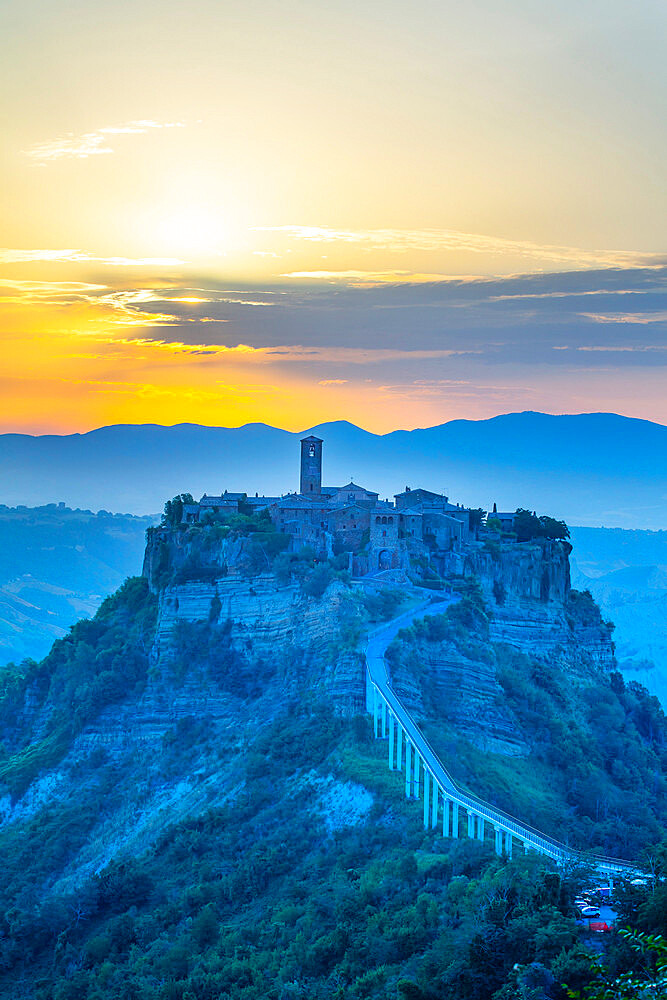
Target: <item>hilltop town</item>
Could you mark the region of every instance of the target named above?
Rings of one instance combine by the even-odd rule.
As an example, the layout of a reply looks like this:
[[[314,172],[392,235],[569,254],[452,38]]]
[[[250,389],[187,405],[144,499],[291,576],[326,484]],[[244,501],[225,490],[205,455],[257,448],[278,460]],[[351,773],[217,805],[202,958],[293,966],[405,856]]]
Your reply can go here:
[[[563,524],[550,518],[539,519],[528,511],[504,512],[493,511],[488,517],[484,510],[451,503],[447,495],[408,486],[392,500],[380,498],[378,492],[351,481],[343,486],[325,486],[322,481],[323,439],[309,434],[301,440],[299,491],[277,497],[225,491],[219,495],[204,494],[198,504],[187,494],[177,512],[183,525],[211,525],[233,514],[255,515],[265,512],[278,532],[289,537],[289,549],[295,552],[309,546],[321,560],[349,552],[350,568],[355,576],[392,571],[404,571],[416,563],[444,563],[470,543],[497,539],[522,540],[514,531],[516,523],[528,517],[524,534],[566,538],[567,530]]]
[[[450,503],[447,496],[422,489],[407,488],[392,501],[379,499],[379,493],[351,481],[343,486],[326,486],[322,484],[323,439],[310,435],[301,440],[299,492],[289,493],[281,497],[253,496],[238,492],[228,492],[215,496],[204,494],[198,503],[184,503],[182,511],[182,524],[211,524],[221,515],[239,513],[253,514],[266,511],[276,529],[290,538],[290,547],[295,551],[306,546],[311,546],[319,557],[325,558],[345,552],[351,553],[356,574],[406,569],[411,557],[432,553],[458,551],[481,524],[484,512]]]

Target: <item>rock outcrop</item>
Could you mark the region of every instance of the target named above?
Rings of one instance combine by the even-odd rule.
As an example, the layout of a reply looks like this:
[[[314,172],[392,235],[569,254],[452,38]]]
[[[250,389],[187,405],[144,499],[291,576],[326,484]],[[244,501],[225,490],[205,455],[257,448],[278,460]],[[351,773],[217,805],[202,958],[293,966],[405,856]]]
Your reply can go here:
[[[265,668],[279,678],[279,697],[286,700],[305,696],[330,702],[337,713],[349,716],[364,709],[364,658],[348,637],[360,623],[359,602],[352,588],[336,581],[318,599],[306,593],[300,584],[280,582],[273,572],[248,571],[251,541],[201,528],[185,531],[154,530],[149,536],[144,571],[152,588],[159,593],[159,617],[152,654],[153,678],[145,697],[145,726],[159,729],[165,714],[212,714],[224,718],[227,695],[193,662],[177,692],[165,702],[165,685],[158,682],[178,656],[179,631],[187,623],[226,623],[231,646],[257,676],[259,697]],[[422,639],[411,646],[410,656],[418,671],[404,663],[396,663],[395,687],[417,719],[440,716],[482,749],[507,755],[523,754],[528,750],[503,698],[496,676],[494,645],[500,642],[584,676],[589,671],[608,670],[614,665],[611,633],[593,602],[571,590],[568,543],[542,541],[530,543],[473,543],[447,557],[443,570],[456,588],[456,580],[477,580],[490,617],[485,641],[463,649],[453,641],[428,642]]]
[[[596,605],[590,601],[582,601],[577,593],[571,590],[569,556],[571,548],[568,542],[542,540],[526,543],[508,543],[472,544],[460,553],[452,553],[447,559],[443,570],[452,577],[474,578],[479,582],[485,602],[490,611],[490,639],[494,642],[502,642],[542,658],[564,657],[570,660],[574,669],[591,667],[606,671],[615,668],[614,647],[611,639],[612,627],[603,621]]]
[[[482,750],[509,756],[523,755],[529,751],[514,720],[503,704],[503,692],[496,678],[495,660],[494,656],[466,656],[451,641],[429,642],[422,639],[410,644],[409,658],[400,657],[392,667],[393,687],[419,725],[427,720],[437,725],[437,720],[454,728]],[[413,670],[412,664],[418,664],[418,671]]]

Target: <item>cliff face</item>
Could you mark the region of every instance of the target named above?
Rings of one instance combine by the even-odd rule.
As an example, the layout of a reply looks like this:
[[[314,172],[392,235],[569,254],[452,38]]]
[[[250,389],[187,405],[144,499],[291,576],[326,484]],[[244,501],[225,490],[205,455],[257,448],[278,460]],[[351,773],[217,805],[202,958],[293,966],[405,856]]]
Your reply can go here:
[[[250,578],[236,574],[209,581],[196,581],[168,586],[161,592],[155,642],[151,656],[156,676],[164,672],[177,654],[179,635],[185,623],[225,623],[230,648],[247,669],[261,672],[263,663],[280,678],[280,690],[283,701],[303,695],[329,701],[339,715],[353,715],[363,709],[364,669],[362,657],[344,640],[343,631],[358,619],[358,605],[349,589],[339,582],[332,583],[320,598],[309,597],[298,584],[281,585],[273,574],[265,574]]]
[[[254,555],[249,538],[233,534],[226,534],[216,527],[207,529],[193,528],[183,531],[162,527],[148,528],[142,575],[148,580],[151,591],[157,594],[168,584],[177,580],[183,580],[221,577],[229,572],[242,574]]]
[[[452,553],[447,560],[444,571],[450,575],[478,579],[486,603],[491,612],[490,639],[546,659],[563,658],[575,669],[596,668],[607,672],[615,666],[611,629],[602,619],[596,605],[580,599],[570,588],[569,543],[557,541],[537,541],[517,544],[512,543],[469,546],[463,553]]]
[[[430,720],[435,725],[452,727],[481,750],[508,756],[524,755],[529,751],[515,719],[503,704],[503,692],[497,680],[495,658],[482,648],[465,654],[453,641],[430,641],[419,637],[416,642],[410,642],[408,656],[398,656],[392,665],[392,682],[395,690],[418,723],[422,725]]]
[[[159,591],[158,625],[151,655],[153,679],[145,697],[154,719],[164,714],[165,706],[159,707],[161,684],[157,683],[182,656],[183,630],[195,625],[226,623],[226,639],[245,673],[256,677],[258,690],[265,684],[267,668],[280,682],[272,697],[286,700],[304,695],[329,701],[338,714],[350,715],[363,710],[364,668],[362,656],[344,636],[360,622],[358,601],[351,589],[336,581],[319,599],[305,593],[300,584],[280,582],[272,572],[248,572],[253,556],[248,539],[222,538],[214,531],[171,532],[158,529],[150,534],[144,569],[152,589]],[[508,756],[526,753],[526,745],[506,704],[496,676],[495,644],[505,644],[579,676],[611,668],[614,664],[610,630],[602,621],[595,605],[570,590],[569,545],[559,542],[470,545],[462,552],[449,554],[445,570],[452,577],[478,580],[489,615],[484,640],[463,647],[450,637],[437,642],[419,640],[409,653],[419,669],[397,665],[396,688],[419,720],[440,715],[480,747]],[[224,713],[219,688],[191,655],[192,665],[185,671],[181,692],[167,708],[188,715],[200,711]]]
[[[502,647],[509,647],[542,664],[547,671],[567,678],[567,683],[584,684],[609,672],[615,665],[610,626],[603,622],[599,610],[589,595],[570,590],[569,544],[560,542],[484,545],[473,543],[460,552],[450,554],[441,570],[455,589],[462,579],[478,582],[486,612],[444,628],[433,627],[405,636],[402,649],[396,650],[391,670],[395,688],[417,719],[428,728],[451,731],[467,738],[478,750],[509,756],[528,755],[529,747],[498,680],[499,665],[506,659]]]

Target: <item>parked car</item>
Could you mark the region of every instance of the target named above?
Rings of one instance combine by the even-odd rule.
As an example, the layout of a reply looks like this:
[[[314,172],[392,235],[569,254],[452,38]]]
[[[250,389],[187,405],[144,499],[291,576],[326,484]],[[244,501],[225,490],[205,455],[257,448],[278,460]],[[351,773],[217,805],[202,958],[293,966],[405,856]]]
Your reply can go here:
[[[600,918],[600,912],[599,908],[591,906],[587,906],[582,909],[582,914],[586,919],[596,918]]]

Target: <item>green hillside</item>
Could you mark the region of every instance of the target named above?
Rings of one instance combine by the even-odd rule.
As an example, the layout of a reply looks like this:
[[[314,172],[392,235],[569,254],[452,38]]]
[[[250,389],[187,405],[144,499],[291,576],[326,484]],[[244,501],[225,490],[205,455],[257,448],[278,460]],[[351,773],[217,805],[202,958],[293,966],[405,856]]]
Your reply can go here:
[[[150,658],[156,603],[143,580],[131,580],[89,621],[80,622],[41,663],[4,670],[0,690],[4,827],[0,831],[0,890],[5,905],[0,940],[0,995],[42,1000],[278,998],[410,998],[414,1000],[512,1000],[519,996],[564,999],[563,980],[577,987],[589,976],[585,937],[575,923],[572,900],[590,872],[561,872],[539,857],[495,858],[489,844],[446,840],[422,827],[420,806],[405,801],[401,777],[387,771],[385,745],[373,739],[366,717],[341,718],[317,692],[324,661],[305,645],[268,664],[254,649],[251,635],[238,644],[233,626],[202,621],[189,656],[155,670]],[[473,595],[433,626],[426,624],[402,636],[394,655],[407,661],[411,642],[450,644],[463,656],[494,658],[504,693],[502,702],[526,748],[520,781],[504,782],[502,804],[519,812],[533,798],[539,820],[556,819],[575,844],[595,843],[631,858],[662,839],[667,815],[664,781],[667,724],[658,704],[638,687],[623,686],[618,677],[550,674],[542,662],[493,647],[484,635],[487,612]],[[487,795],[510,773],[510,758],[497,757],[493,769],[456,725],[447,724],[439,733],[442,752],[454,745],[461,779]],[[657,927],[655,896],[652,911],[643,897],[627,903],[637,922]],[[336,644],[356,642],[347,629],[322,656],[337,656]],[[621,944],[608,953],[612,964],[627,961]],[[299,676],[298,691],[286,687],[284,669]],[[519,992],[536,981],[543,992]],[[327,593],[314,598],[327,613]]]

